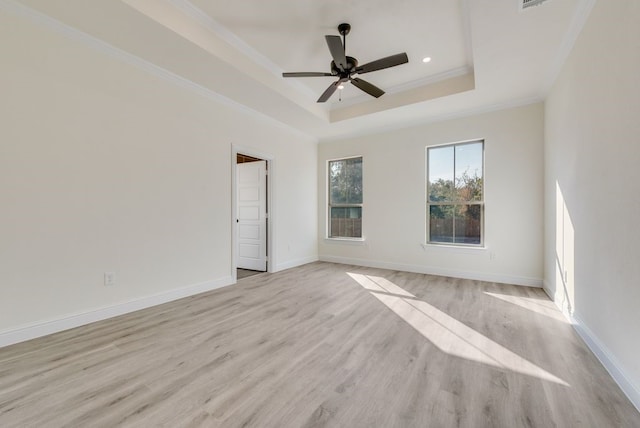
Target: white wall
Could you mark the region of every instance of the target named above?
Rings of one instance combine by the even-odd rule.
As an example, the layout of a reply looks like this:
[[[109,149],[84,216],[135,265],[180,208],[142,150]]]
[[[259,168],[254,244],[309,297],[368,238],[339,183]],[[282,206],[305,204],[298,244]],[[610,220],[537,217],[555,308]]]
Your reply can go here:
[[[541,286],[543,273],[543,217],[542,213],[543,191],[543,105],[539,103],[521,107],[357,138],[319,144],[318,165],[318,181],[319,253],[320,259],[429,273],[530,285]],[[427,146],[463,141],[473,139],[485,139],[485,250],[459,249],[434,246],[424,248],[426,227],[425,196],[425,150]],[[355,245],[323,239],[326,235],[327,160],[354,155],[363,155],[363,233],[366,239],[364,245]]]
[[[196,285],[193,291],[231,283],[231,209],[232,143],[274,156],[276,169],[274,177],[275,247],[274,260],[277,270],[317,258],[316,175],[317,154],[315,142],[278,125],[186,89],[71,38],[0,10],[0,201],[0,337],[4,331],[5,343],[22,337],[7,338],[6,332],[159,294],[179,296],[178,290]],[[117,285],[110,287],[103,286],[103,272],[116,272]]]
[[[575,318],[578,330],[640,409],[640,226],[640,119],[640,2],[635,0],[597,2],[546,102],[545,109],[545,238],[545,286],[555,301]]]

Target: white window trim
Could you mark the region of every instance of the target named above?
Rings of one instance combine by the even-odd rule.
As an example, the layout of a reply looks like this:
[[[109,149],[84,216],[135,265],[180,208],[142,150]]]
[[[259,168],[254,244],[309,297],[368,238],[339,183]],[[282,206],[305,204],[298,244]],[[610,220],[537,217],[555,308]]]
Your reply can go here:
[[[486,239],[485,234],[486,230],[485,226],[486,222],[485,214],[486,210],[486,197],[485,193],[486,189],[486,184],[485,175],[486,170],[485,166],[486,138],[474,138],[476,139],[463,140],[455,142],[446,143],[431,145],[425,147],[425,191],[424,195],[425,219],[424,243],[420,243],[424,251],[432,248],[462,250],[470,250],[473,252],[479,250],[487,250]],[[482,200],[481,204],[482,208],[481,214],[482,218],[481,223],[480,244],[469,244],[438,242],[433,242],[429,241],[430,234],[429,223],[429,213],[427,209],[429,205],[429,149],[467,144],[475,142],[482,142],[483,151],[482,160]]]
[[[325,197],[325,215],[326,219],[325,224],[325,234],[324,241],[328,243],[338,243],[356,245],[364,245],[365,240],[364,227],[364,213],[365,209],[364,198],[364,190],[363,193],[363,200],[362,204],[358,204],[362,210],[362,237],[333,237],[329,236],[330,226],[330,197],[329,174],[329,166],[330,162],[360,158],[362,159],[363,177],[363,190],[364,188],[364,155],[352,155],[350,156],[339,157],[326,160],[325,169],[325,175],[324,179],[326,188]]]
[[[448,251],[459,253],[468,253],[473,254],[481,252],[485,252],[489,250],[489,247],[485,245],[481,246],[473,245],[446,244],[430,243],[420,243],[421,247],[426,251],[435,250],[439,251],[443,250]]]
[[[341,237],[335,238],[325,237],[324,240],[325,243],[334,244],[342,244],[347,245],[362,246],[366,244],[366,239],[365,237],[359,238],[339,238]]]

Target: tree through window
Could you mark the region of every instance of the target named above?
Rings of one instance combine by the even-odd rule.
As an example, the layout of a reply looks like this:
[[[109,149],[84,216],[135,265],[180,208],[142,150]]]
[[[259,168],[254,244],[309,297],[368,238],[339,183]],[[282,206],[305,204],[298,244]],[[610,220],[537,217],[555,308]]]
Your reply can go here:
[[[483,231],[484,213],[483,175],[484,163],[484,141],[478,141],[468,142],[427,148],[427,243],[481,246],[484,241]]]
[[[362,203],[363,199],[362,184],[362,157],[349,158],[329,161],[328,166],[329,201],[328,208],[328,238],[362,238]]]

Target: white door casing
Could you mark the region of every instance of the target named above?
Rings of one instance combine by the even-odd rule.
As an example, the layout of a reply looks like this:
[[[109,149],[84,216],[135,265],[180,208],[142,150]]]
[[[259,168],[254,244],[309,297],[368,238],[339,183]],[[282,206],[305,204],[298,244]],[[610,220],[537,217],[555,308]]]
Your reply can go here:
[[[237,203],[237,240],[238,256],[237,267],[247,269],[262,271],[267,271],[266,237],[267,226],[266,197],[266,161],[252,162],[237,164],[236,173]]]

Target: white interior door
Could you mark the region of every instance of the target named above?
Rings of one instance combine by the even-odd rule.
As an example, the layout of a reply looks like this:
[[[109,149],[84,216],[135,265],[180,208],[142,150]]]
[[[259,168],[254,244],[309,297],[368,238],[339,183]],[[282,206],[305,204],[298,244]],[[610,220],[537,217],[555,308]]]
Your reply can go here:
[[[237,164],[237,187],[237,202],[238,260],[237,267],[247,269],[262,271],[266,271],[267,266],[266,243],[267,236],[266,219],[267,215],[266,208],[266,161],[257,161]]]

